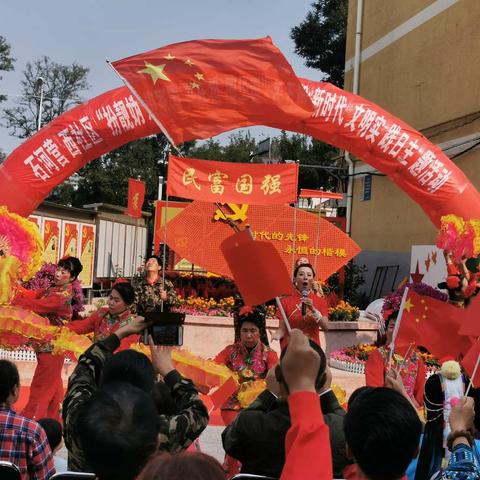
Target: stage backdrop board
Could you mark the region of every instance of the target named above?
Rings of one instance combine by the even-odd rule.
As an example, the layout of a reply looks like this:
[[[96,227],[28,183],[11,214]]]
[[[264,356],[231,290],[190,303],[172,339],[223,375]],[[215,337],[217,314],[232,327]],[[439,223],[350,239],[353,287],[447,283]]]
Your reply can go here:
[[[83,266],[83,269],[79,276],[79,281],[80,279],[83,288],[91,288],[93,281],[94,260],[95,250],[95,225],[89,224],[81,224],[81,233],[78,256]]]
[[[42,233],[44,242],[44,254],[43,258],[46,263],[57,263],[60,257],[61,222],[60,219],[44,217],[43,220],[43,229]]]
[[[292,258],[307,257],[313,265],[317,257],[317,279],[324,280],[337,271],[351,259],[360,252],[360,247],[348,236],[328,221],[315,215],[298,209],[296,213],[297,217],[296,233],[293,227],[295,211],[292,207],[282,205],[272,206],[255,206],[228,204],[223,212],[231,219],[236,220],[242,229],[249,225],[256,239],[271,241],[280,254],[288,269],[291,270]],[[207,270],[231,278],[232,275],[220,251],[220,243],[233,233],[231,227],[221,220],[222,214],[213,204],[195,201],[186,208],[168,223],[166,242],[173,250],[193,263],[201,266]],[[316,238],[320,220],[320,233],[317,245]],[[158,233],[163,241],[163,229]]]

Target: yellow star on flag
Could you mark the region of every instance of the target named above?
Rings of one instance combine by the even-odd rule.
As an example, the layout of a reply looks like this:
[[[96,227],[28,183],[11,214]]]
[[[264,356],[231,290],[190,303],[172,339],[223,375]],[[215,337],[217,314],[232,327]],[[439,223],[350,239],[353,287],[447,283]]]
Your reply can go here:
[[[204,74],[197,72],[198,73],[194,73],[196,74],[194,75],[197,80],[202,81],[204,80]]]
[[[164,58],[167,60],[172,60],[176,58],[176,57],[172,55],[169,52]]]
[[[144,62],[146,68],[143,69],[138,71],[138,73],[144,73],[150,75],[152,80],[155,86],[157,80],[162,80],[170,82],[171,81],[163,72],[164,69],[166,65],[165,64],[161,65],[154,65],[150,63],[146,62]]]
[[[411,303],[411,302],[410,298],[407,298],[404,305],[404,310],[408,311],[410,313],[411,308],[415,306]]]
[[[200,88],[200,84],[196,82],[191,82],[191,84],[190,84],[192,89],[198,89]]]
[[[192,61],[189,59],[187,59],[184,63],[189,66],[193,66],[194,65],[193,61]]]

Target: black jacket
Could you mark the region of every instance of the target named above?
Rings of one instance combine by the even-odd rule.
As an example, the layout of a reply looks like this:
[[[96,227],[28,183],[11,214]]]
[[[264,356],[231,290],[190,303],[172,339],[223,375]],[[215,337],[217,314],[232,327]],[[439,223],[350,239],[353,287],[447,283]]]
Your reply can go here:
[[[227,454],[239,460],[243,464],[240,472],[275,477],[280,477],[285,460],[285,438],[290,426],[290,417],[288,403],[284,401],[279,401],[266,389],[248,408],[240,412],[235,421],[226,428],[222,434],[223,446]],[[319,398],[325,422],[329,428],[332,453],[334,478],[343,478],[342,472],[345,466],[351,462],[346,458],[345,447],[345,439],[343,431],[343,422],[345,414],[332,391],[328,391]]]

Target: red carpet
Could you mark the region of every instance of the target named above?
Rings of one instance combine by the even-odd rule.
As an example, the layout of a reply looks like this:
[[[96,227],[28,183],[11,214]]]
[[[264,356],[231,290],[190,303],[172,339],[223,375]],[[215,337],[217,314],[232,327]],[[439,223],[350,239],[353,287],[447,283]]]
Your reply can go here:
[[[14,410],[17,412],[21,412],[26,405],[28,401],[30,391],[30,387],[25,387],[23,385],[20,389],[20,396],[18,401],[14,406]],[[209,426],[224,426],[220,413],[220,410],[217,409],[210,414]],[[208,396],[201,395],[202,399],[207,407],[208,410],[210,410],[212,404]]]

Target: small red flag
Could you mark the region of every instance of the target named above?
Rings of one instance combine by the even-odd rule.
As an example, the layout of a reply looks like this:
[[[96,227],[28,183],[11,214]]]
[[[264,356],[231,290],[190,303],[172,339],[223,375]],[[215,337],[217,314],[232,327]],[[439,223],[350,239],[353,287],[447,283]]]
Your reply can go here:
[[[232,376],[226,381],[214,392],[210,396],[215,410],[216,409],[220,408],[227,399],[237,391],[238,385],[234,378]]]
[[[472,340],[468,337],[459,335],[464,310],[447,303],[428,296],[422,296],[410,290],[404,306],[401,322],[395,342],[398,346],[407,345],[411,343],[427,348],[433,354],[438,357],[452,356],[456,358],[468,351],[472,344]]]
[[[466,309],[463,310],[463,319],[459,333],[462,335],[468,335],[476,337],[480,337],[480,295],[477,295]]]
[[[268,38],[236,40],[197,40],[173,44],[126,58],[112,63],[113,67],[162,124],[176,144],[189,140],[207,138],[235,128],[260,124],[294,131],[299,122],[310,117],[313,111],[313,104],[284,56]]]
[[[126,214],[132,217],[137,218],[141,218],[141,212],[144,200],[145,192],[145,183],[139,180],[130,178],[128,181],[128,204]]]
[[[476,388],[480,386],[480,368],[477,368],[474,378],[473,375],[474,371],[477,360],[480,354],[480,339],[477,339],[465,356],[461,361],[461,363],[465,370],[468,374],[473,384]]]
[[[252,240],[249,230],[243,230],[229,237],[221,243],[221,249],[245,304],[251,306],[258,305],[281,295],[290,295],[295,293],[292,282],[285,265],[276,249],[270,242]]]

